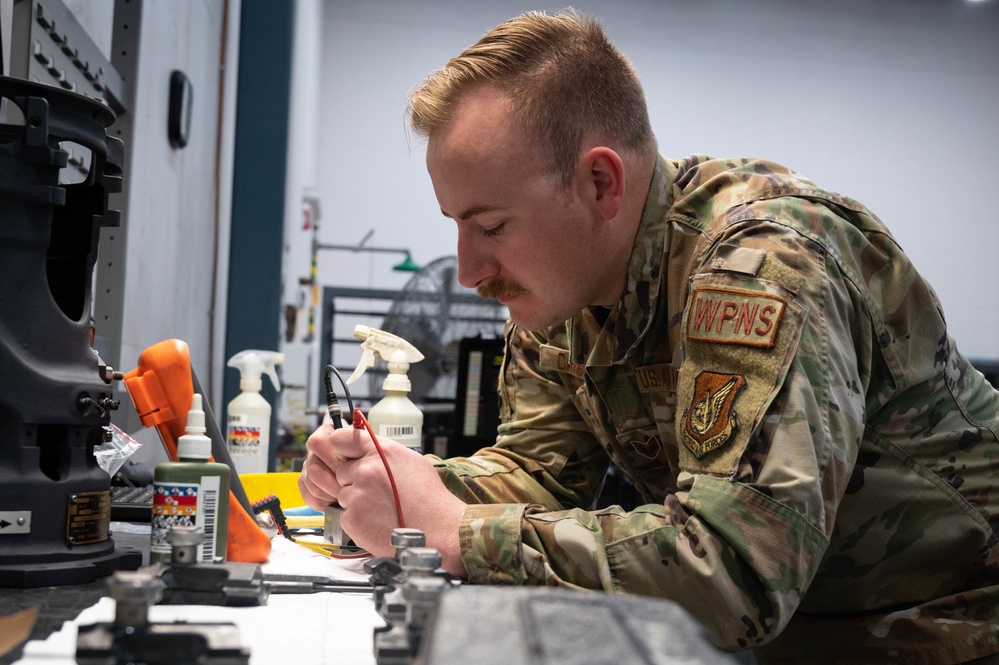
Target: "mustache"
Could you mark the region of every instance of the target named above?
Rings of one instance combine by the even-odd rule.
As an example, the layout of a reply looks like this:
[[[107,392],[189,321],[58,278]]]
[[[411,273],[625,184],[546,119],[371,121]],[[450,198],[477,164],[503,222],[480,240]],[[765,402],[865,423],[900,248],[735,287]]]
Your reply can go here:
[[[476,288],[480,297],[487,299],[498,299],[504,297],[511,297],[520,295],[526,292],[525,288],[514,282],[502,279],[498,279]]]

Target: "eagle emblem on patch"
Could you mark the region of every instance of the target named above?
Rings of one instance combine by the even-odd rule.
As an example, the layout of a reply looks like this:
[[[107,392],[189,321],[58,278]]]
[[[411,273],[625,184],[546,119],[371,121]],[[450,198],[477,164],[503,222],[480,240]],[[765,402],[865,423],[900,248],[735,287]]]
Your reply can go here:
[[[689,407],[682,418],[680,433],[684,445],[698,459],[711,452],[720,448],[730,441],[738,426],[738,416],[732,409],[736,396],[746,385],[745,377],[738,375],[703,371],[695,378],[694,393]]]

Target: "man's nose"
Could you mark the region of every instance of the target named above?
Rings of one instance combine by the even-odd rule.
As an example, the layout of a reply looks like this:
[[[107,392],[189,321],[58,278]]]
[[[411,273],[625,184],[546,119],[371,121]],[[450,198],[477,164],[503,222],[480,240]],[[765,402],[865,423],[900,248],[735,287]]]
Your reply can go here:
[[[467,288],[474,288],[489,281],[496,273],[496,263],[490,253],[480,246],[480,242],[471,233],[459,231],[457,248],[458,258],[458,280],[461,285]]]

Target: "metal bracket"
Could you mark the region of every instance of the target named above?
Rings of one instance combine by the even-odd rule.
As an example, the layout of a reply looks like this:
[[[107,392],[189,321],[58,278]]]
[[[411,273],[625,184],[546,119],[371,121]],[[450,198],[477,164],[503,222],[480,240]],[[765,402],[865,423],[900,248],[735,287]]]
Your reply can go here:
[[[31,533],[31,510],[25,511],[0,511],[0,535],[21,534]]]
[[[102,101],[117,113],[124,111],[125,82],[68,8],[59,0],[15,0],[13,10],[10,57],[10,75],[17,78],[49,84]]]
[[[340,547],[353,547],[354,544],[350,537],[344,532],[340,522],[341,517],[344,509],[338,504],[335,503],[326,507],[324,511],[324,540]]]

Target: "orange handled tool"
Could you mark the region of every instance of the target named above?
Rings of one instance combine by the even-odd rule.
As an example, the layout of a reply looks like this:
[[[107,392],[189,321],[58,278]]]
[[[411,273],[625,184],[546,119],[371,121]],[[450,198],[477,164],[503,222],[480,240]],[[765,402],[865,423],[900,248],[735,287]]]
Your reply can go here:
[[[155,427],[170,459],[177,461],[177,441],[185,432],[187,416],[195,391],[203,394],[191,366],[188,345],[180,340],[172,339],[150,346],[140,354],[138,367],[124,375],[125,385],[144,426]],[[237,474],[233,468],[229,499],[228,522],[227,560],[233,562],[262,563],[267,560],[271,550],[271,540],[256,523],[253,511]],[[206,418],[206,433],[212,441],[213,459],[233,466],[220,430],[206,398],[203,402]]]

